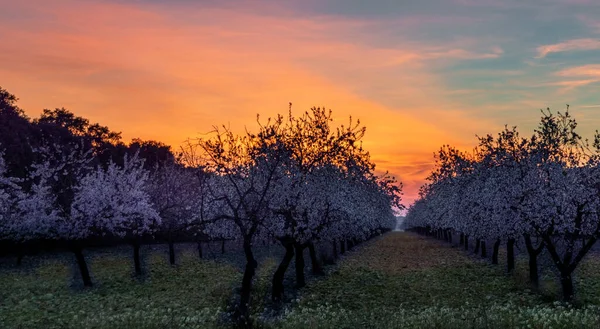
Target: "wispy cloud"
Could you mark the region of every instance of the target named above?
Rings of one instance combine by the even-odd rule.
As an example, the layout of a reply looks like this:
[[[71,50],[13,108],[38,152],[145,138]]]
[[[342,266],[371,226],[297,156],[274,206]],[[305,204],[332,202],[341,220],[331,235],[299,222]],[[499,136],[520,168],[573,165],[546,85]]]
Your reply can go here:
[[[587,76],[600,78],[600,64],[590,64],[581,66],[573,67],[561,70],[556,73],[556,75],[565,77],[582,76]]]
[[[562,87],[559,92],[564,93],[573,90],[576,88],[581,87],[595,83],[600,82],[600,64],[590,64],[588,65],[578,66],[564,69],[556,72],[554,75],[559,77],[566,78],[572,78],[568,80],[564,80],[548,83],[548,85]]]
[[[570,40],[563,42],[549,45],[545,45],[537,47],[537,54],[536,58],[545,58],[548,54],[562,52],[573,51],[596,50],[600,49],[600,39],[582,38],[584,39],[576,39]]]
[[[459,59],[463,60],[478,59],[495,59],[500,57],[504,52],[500,47],[493,47],[490,52],[476,52],[470,51],[463,49],[447,49],[439,51],[431,51],[424,54],[423,59]]]

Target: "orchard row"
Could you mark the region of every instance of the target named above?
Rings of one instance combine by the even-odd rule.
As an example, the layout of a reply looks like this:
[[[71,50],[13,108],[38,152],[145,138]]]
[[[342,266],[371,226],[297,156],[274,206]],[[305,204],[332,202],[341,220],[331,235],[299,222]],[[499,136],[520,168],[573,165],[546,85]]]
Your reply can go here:
[[[560,278],[564,299],[570,301],[574,297],[573,272],[592,248],[600,235],[600,135],[597,131],[593,142],[583,139],[576,131],[577,124],[567,110],[565,113],[554,114],[548,110],[542,112],[541,122],[530,137],[522,137],[514,126],[511,130],[507,127],[495,136],[491,135],[480,137],[478,146],[471,152],[464,152],[450,146],[443,146],[436,156],[436,166],[421,190],[419,199],[409,209],[405,223],[416,231],[428,234],[433,233],[448,239],[454,234],[460,234],[460,243],[468,249],[469,239],[476,240],[476,248],[486,252],[485,241],[494,241],[492,261],[497,264],[498,250],[501,243],[506,242],[508,270],[514,270],[514,242],[523,239],[529,258],[530,280],[534,286],[538,286],[538,257],[543,251],[548,253]]]
[[[171,247],[171,258],[174,262],[173,244],[181,236],[192,236],[199,240],[237,239],[243,246],[246,262],[242,283],[237,318],[243,323],[247,322],[253,279],[257,265],[253,245],[267,241],[278,241],[286,253],[273,276],[273,300],[281,300],[283,296],[283,277],[291,260],[295,254],[297,268],[304,269],[303,250],[310,247],[312,256],[315,242],[347,243],[356,244],[382,231],[395,227],[395,211],[400,208],[401,185],[388,175],[375,175],[375,166],[360,143],[366,129],[351,119],[348,126],[332,127],[332,112],[316,107],[295,118],[290,107],[288,115],[262,121],[258,119],[257,130],[236,134],[224,127],[216,129],[205,138],[188,140],[177,156],[157,156],[160,152],[144,152],[139,148],[118,153],[120,135],[98,125],[93,125],[63,109],[45,111],[40,119],[29,120],[15,104],[16,98],[4,91],[1,112],[3,122],[21,123],[33,132],[26,138],[15,141],[14,135],[2,133],[0,144],[3,154],[0,160],[0,239],[15,246],[29,242],[55,241],[63,244],[73,251],[85,286],[93,285],[82,250],[92,241],[117,240],[132,244],[136,273],[141,274],[140,245],[143,238],[158,235],[166,237]],[[304,274],[297,276],[297,286],[304,285]]]

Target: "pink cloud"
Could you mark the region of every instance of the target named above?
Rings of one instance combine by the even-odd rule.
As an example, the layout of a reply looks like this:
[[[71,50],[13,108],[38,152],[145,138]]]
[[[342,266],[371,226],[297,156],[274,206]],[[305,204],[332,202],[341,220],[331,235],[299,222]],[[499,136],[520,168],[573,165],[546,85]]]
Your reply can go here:
[[[461,60],[470,59],[492,59],[499,58],[503,54],[503,50],[498,47],[494,47],[490,53],[480,53],[469,51],[462,49],[447,49],[439,51],[431,50],[423,55],[423,58],[428,60],[437,59],[463,59]]]
[[[564,69],[557,72],[553,75],[565,78],[570,78],[572,79],[548,83],[547,85],[563,87],[560,90],[561,93],[565,93],[574,89],[591,84],[595,83],[600,82],[600,64],[590,64],[588,65],[578,66]]]
[[[537,47],[537,54],[536,58],[545,58],[548,54],[553,53],[571,51],[591,50],[595,50],[600,49],[600,39],[582,38],[584,39],[575,39],[555,44],[549,45],[545,45]]]
[[[600,78],[600,64],[591,64],[569,68],[556,72],[556,75],[564,77],[583,76],[587,76],[596,77]]]

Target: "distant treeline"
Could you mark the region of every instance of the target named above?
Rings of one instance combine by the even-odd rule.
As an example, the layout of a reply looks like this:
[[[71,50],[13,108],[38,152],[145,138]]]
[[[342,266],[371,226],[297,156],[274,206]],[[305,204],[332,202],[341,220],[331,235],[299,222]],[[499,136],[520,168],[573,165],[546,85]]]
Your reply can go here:
[[[7,175],[12,177],[27,178],[32,165],[37,159],[35,149],[49,145],[62,145],[67,146],[78,145],[92,152],[94,158],[97,163],[107,165],[111,161],[122,164],[125,155],[132,155],[138,152],[140,158],[144,159],[144,168],[149,169],[161,164],[175,162],[175,156],[170,146],[158,141],[144,140],[137,138],[128,143],[123,142],[120,132],[112,131],[109,127],[96,123],[91,123],[88,119],[78,116],[64,108],[46,109],[36,118],[29,118],[23,110],[17,106],[18,99],[0,86],[0,141],[1,149],[5,155]]]

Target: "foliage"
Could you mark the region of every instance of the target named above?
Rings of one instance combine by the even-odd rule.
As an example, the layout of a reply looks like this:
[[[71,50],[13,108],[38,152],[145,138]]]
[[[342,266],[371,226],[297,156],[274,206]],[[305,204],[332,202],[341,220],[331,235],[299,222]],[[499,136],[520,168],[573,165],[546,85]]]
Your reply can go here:
[[[143,162],[135,156],[129,159],[126,155],[123,168],[111,162],[106,170],[100,167],[88,175],[82,178],[75,195],[75,199],[72,206],[72,219],[67,223],[66,234],[68,240],[82,239],[94,235],[112,235],[122,237],[136,237],[154,233],[161,221],[158,213],[154,210],[149,196],[145,189],[148,178],[148,172],[143,169]]]

